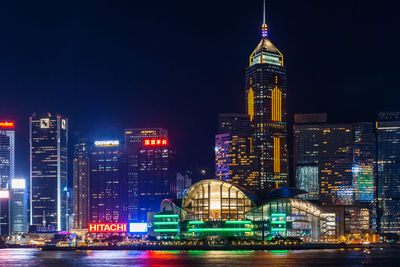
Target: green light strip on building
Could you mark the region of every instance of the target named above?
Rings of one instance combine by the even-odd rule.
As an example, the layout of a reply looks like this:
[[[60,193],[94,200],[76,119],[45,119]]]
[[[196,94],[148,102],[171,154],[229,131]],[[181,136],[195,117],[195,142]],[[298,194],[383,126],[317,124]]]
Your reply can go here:
[[[177,218],[180,216],[177,214],[171,214],[167,215],[154,215],[154,218]]]
[[[271,231],[286,231],[286,228],[271,228]]]
[[[271,216],[274,217],[286,217],[286,214],[280,213],[272,213]]]
[[[286,221],[271,221],[271,224],[286,224]]]
[[[204,224],[204,221],[189,221],[188,223],[189,225],[198,224]]]
[[[154,232],[178,232],[178,229],[154,229]]]
[[[252,224],[252,221],[226,221],[227,224]]]
[[[250,232],[254,231],[250,228],[200,228],[198,229],[189,229],[189,232],[224,232],[231,231],[246,232]]]
[[[154,222],[154,225],[177,225],[180,223],[178,222]]]

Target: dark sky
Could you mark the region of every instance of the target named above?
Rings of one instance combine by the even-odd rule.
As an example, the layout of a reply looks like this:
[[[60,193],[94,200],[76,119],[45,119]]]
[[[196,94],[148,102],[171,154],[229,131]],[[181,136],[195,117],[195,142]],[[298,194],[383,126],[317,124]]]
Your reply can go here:
[[[72,144],[78,137],[103,138],[121,138],[124,128],[137,127],[163,127],[169,130],[172,143],[176,145],[180,169],[195,167],[213,168],[213,145],[218,112],[244,112],[244,70],[248,65],[248,57],[259,41],[262,18],[262,1],[204,1],[114,1],[9,1],[0,3],[0,84],[1,92],[0,119],[15,119],[17,135],[17,174],[28,178],[29,161],[28,118],[34,111],[60,113],[70,119],[70,139]],[[374,120],[377,110],[400,110],[399,98],[400,26],[396,1],[340,0],[333,1],[309,0],[300,1],[282,0],[267,0],[267,20],[270,30],[270,40],[284,53],[288,76],[289,114],[309,112],[328,112],[330,120],[349,121]]]

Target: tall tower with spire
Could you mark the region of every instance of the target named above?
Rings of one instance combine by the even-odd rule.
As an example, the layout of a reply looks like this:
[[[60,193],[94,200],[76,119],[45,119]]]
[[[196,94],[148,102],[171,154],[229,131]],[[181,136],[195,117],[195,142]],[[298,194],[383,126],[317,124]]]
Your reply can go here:
[[[252,148],[258,160],[257,164],[259,175],[257,180],[259,189],[272,189],[288,185],[288,158],[287,139],[286,82],[286,70],[284,66],[283,55],[272,43],[268,38],[268,29],[265,19],[265,0],[264,2],[262,32],[262,39],[251,54],[245,76],[246,92],[246,109],[254,127],[254,131],[252,135]]]

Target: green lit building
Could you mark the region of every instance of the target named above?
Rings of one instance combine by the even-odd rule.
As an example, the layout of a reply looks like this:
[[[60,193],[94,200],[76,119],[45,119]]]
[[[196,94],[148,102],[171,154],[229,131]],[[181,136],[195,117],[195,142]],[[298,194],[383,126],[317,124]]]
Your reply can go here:
[[[258,193],[251,192],[236,185],[223,181],[210,179],[201,181],[191,186],[185,193],[182,200],[166,199],[162,201],[160,213],[154,214],[150,223],[151,229],[149,234],[158,238],[182,239],[227,238],[245,239],[246,238],[266,240],[275,236],[288,237],[299,237],[306,241],[318,241],[324,236],[334,235],[335,224],[334,216],[308,201],[297,197],[307,192],[294,188],[280,188],[267,193],[262,191]]]

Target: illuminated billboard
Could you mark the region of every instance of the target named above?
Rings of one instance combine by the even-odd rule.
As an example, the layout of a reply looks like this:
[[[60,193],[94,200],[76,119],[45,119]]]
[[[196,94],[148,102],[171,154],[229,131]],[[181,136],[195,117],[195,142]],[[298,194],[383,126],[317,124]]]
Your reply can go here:
[[[11,188],[14,189],[25,189],[26,183],[25,179],[12,179],[11,182]]]
[[[89,232],[97,233],[112,232],[118,233],[127,232],[127,227],[126,223],[89,223],[88,228]]]
[[[9,191],[7,190],[0,190],[0,199],[8,199],[9,197]]]
[[[132,233],[147,233],[147,223],[136,223],[132,222],[130,223],[129,224],[129,232]]]
[[[95,146],[98,147],[108,147],[119,146],[119,141],[117,140],[107,140],[103,141],[95,141]]]
[[[13,129],[14,127],[14,122],[10,121],[0,121],[0,128],[4,128]]]
[[[167,146],[168,142],[168,140],[166,139],[144,139],[143,144],[145,146]]]

